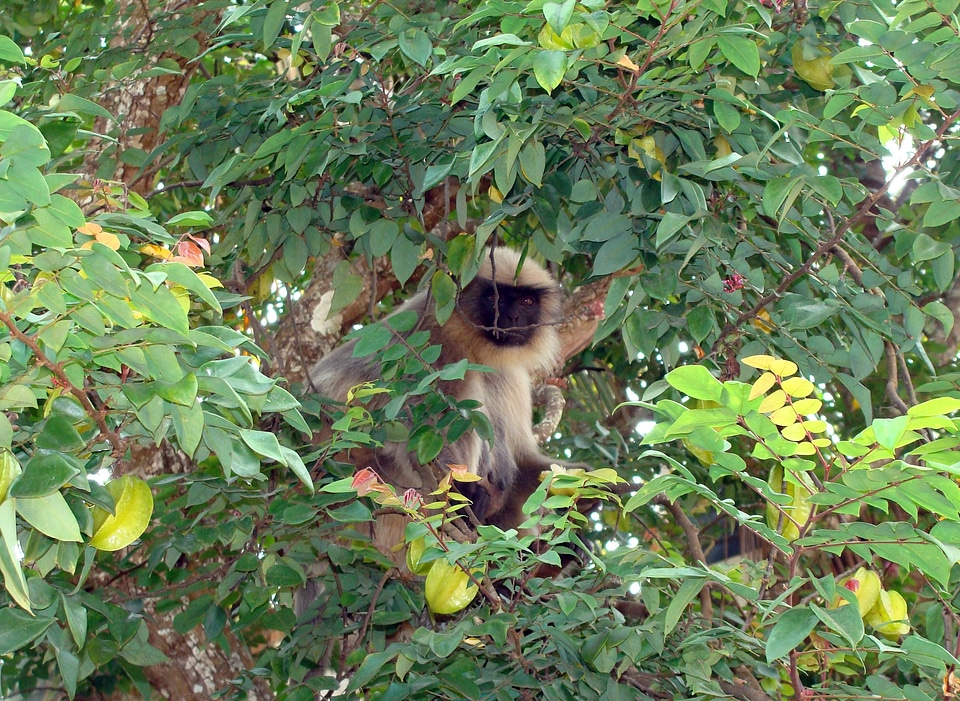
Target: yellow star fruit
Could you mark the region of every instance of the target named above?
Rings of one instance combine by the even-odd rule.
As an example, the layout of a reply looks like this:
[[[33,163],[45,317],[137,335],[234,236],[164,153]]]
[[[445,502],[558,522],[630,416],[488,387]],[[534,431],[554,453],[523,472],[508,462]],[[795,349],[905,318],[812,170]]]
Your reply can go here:
[[[153,512],[153,499],[151,491],[146,482],[140,478],[132,475],[125,475],[108,483],[105,489],[113,496],[115,503],[115,513],[111,514],[106,510],[95,506],[93,510],[93,535],[90,541],[90,545],[100,550],[115,551],[127,546],[140,537],[147,528]]]
[[[440,558],[434,562],[426,576],[425,587],[425,595],[429,610],[435,614],[450,615],[463,609],[472,602],[478,591],[478,586],[471,583],[470,576],[458,565],[449,563],[445,558]]]

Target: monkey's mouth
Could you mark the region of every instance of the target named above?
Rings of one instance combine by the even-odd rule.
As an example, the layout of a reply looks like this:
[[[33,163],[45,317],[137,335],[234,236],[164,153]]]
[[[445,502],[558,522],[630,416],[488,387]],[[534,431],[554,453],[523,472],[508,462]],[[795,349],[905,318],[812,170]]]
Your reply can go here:
[[[518,346],[525,345],[529,340],[531,332],[528,328],[504,328],[494,327],[488,331],[488,335],[495,344],[502,346]]]

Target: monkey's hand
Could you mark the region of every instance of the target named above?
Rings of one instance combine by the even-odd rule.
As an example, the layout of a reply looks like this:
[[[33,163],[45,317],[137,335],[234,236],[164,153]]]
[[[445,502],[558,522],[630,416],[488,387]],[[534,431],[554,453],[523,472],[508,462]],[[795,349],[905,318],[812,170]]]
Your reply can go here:
[[[471,509],[477,520],[481,523],[487,523],[486,519],[494,506],[489,483],[486,479],[472,482],[457,482],[457,488],[460,493],[471,501]]]

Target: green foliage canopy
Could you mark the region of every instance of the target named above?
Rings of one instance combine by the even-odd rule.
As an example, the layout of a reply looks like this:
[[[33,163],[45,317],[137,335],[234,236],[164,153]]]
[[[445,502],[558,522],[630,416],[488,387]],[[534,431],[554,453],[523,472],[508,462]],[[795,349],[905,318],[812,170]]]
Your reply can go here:
[[[159,684],[147,672],[165,659],[148,639],[155,615],[249,661],[215,686],[239,697],[266,688],[286,699],[310,698],[344,679],[358,696],[458,698],[627,698],[806,693],[933,699],[956,664],[959,491],[956,485],[956,252],[960,191],[955,125],[960,114],[956,0],[885,2],[640,1],[630,7],[596,2],[334,3],[208,3],[192,14],[117,2],[7,2],[0,18],[0,462],[1,692],[27,692],[56,673],[68,695]],[[422,580],[386,576],[391,563],[359,534],[371,511],[339,482],[351,469],[325,460],[339,449],[386,439],[397,425],[357,404],[341,412],[332,440],[317,447],[304,439],[327,406],[271,374],[285,349],[259,350],[282,325],[322,261],[334,260],[329,308],[344,313],[368,286],[359,264],[386,259],[398,286],[429,285],[442,313],[452,313],[457,280],[472,274],[480,246],[498,236],[555,265],[568,284],[606,285],[605,318],[572,374],[566,422],[552,449],[616,471],[635,491],[622,505],[597,475],[568,475],[537,491],[527,509],[543,539],[480,529],[475,543],[441,536],[457,501],[448,493],[401,505],[415,518],[407,540],[434,535],[428,555],[486,572],[478,601],[462,615],[436,622],[425,611]],[[142,541],[115,561],[90,548],[92,506],[115,507],[95,476],[105,468],[138,471],[141,451],[166,441],[185,456],[189,468],[150,473],[158,510]],[[416,416],[416,449],[427,460],[453,432],[483,427],[482,415],[431,395]],[[431,349],[414,346],[409,354],[386,349],[395,401],[429,389],[407,369],[451,377],[464,368],[429,369]],[[762,542],[761,557],[710,565],[700,548],[735,525]],[[576,576],[545,581],[536,571],[590,541],[594,555]],[[882,593],[867,611],[853,605],[849,577],[861,567],[881,573]],[[760,380],[739,361],[752,356],[783,358],[795,368]],[[292,597],[311,578],[320,586],[313,608],[298,616]],[[596,520],[566,508],[608,496]],[[117,95],[143,95],[157,121],[146,116]],[[909,633],[898,632],[896,596],[906,603]],[[645,438],[633,431],[638,415],[655,421]],[[390,338],[368,326],[370,352]],[[130,580],[143,595],[132,598],[114,582]]]

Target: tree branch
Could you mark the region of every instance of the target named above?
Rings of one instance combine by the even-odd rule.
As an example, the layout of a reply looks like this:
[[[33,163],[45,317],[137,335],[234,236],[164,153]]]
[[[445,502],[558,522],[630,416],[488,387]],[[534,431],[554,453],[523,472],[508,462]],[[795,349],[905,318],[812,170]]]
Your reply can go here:
[[[86,413],[97,425],[101,433],[112,445],[114,457],[121,457],[126,449],[126,442],[117,433],[108,426],[105,420],[107,412],[96,408],[93,404],[88,394],[88,390],[75,386],[65,372],[60,364],[49,359],[34,338],[24,333],[18,328],[10,315],[5,312],[0,311],[0,320],[9,330],[12,336],[28,347],[36,359],[37,363],[46,368],[53,374],[59,384],[78,400]]]

